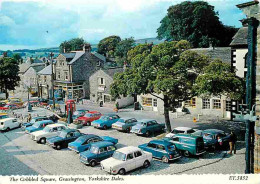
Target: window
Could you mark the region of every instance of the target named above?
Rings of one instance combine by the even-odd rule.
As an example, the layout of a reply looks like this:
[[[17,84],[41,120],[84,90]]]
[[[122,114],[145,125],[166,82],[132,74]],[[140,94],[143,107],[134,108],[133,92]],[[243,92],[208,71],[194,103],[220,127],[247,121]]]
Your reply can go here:
[[[133,159],[134,157],[133,158],[133,153],[131,153],[127,155],[127,160]]]
[[[109,146],[108,149],[108,151],[113,151],[117,149],[113,146]]]
[[[105,79],[103,78],[99,78],[99,85],[105,85]]]
[[[57,127],[54,127],[53,130],[53,132],[56,132],[57,131]]]
[[[68,80],[68,72],[64,72],[65,80]]]
[[[153,101],[153,107],[157,107],[157,99],[154,98]]]
[[[203,102],[202,108],[205,109],[210,109],[210,99],[202,99],[202,104]]]
[[[226,101],[226,111],[231,111],[231,101]]]
[[[57,75],[58,77],[56,78],[60,79],[61,75],[60,77],[60,72],[58,70]]]
[[[44,81],[46,84],[47,79],[46,75],[45,77],[44,75]]]
[[[175,141],[179,142],[179,137],[173,137],[172,140]]]
[[[217,99],[213,99],[213,109],[221,109],[221,100]]]
[[[151,148],[156,148],[156,145],[151,143],[147,143],[149,144],[147,146]]]
[[[145,106],[152,106],[152,98],[148,98],[144,97],[142,99],[144,107]]]
[[[103,147],[105,148],[100,148],[99,153],[107,152],[107,147]]]
[[[137,157],[142,156],[142,155],[141,151],[137,151],[135,152],[134,153],[135,157]]]
[[[196,132],[192,129],[193,130],[189,130],[188,129],[187,134],[190,134]]]
[[[191,101],[191,106],[194,108],[196,108],[196,98],[192,98]]]
[[[165,147],[161,145],[157,145],[157,149],[161,150],[165,150]]]

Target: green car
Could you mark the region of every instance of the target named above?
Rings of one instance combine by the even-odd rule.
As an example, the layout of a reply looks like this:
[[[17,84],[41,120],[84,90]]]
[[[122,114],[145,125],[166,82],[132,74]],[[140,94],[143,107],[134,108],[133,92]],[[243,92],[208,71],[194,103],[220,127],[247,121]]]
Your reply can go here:
[[[184,156],[188,157],[192,155],[200,155],[204,153],[205,153],[204,144],[203,138],[199,136],[196,136],[188,134],[176,134],[176,135],[170,138],[164,138],[164,140],[168,140],[170,142],[174,143],[178,150],[180,150],[183,154]]]

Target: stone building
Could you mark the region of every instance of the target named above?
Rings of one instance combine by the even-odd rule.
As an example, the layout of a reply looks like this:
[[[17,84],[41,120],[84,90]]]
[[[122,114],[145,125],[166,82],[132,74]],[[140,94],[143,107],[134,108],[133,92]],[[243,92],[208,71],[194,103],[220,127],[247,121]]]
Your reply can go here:
[[[40,96],[42,98],[48,98],[46,99],[52,98],[51,87],[52,87],[51,78],[52,73],[52,69],[51,65],[46,66],[45,68],[38,72],[38,84],[39,92],[38,96]]]
[[[83,51],[73,51],[69,53],[63,53],[58,56],[54,65],[54,77],[55,79],[54,84],[55,92],[60,98],[69,99],[85,98],[89,98],[90,94],[89,85],[89,77],[97,70],[104,66],[104,61],[95,55],[90,52],[91,49],[83,47]]]
[[[103,102],[105,106],[111,105],[112,106],[114,105],[116,101],[119,103],[119,108],[124,107],[130,105],[134,103],[134,98],[132,97],[123,97],[119,99],[113,100],[110,94],[110,85],[112,84],[114,75],[119,72],[123,72],[123,68],[109,68],[107,69],[101,69],[92,74],[89,79],[90,89],[90,100],[95,101],[93,102],[98,102],[102,101]]]

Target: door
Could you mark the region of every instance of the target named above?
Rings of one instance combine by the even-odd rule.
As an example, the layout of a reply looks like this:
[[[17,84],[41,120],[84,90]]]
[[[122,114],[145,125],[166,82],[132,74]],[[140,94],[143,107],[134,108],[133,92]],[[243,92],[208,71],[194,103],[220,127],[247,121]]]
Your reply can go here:
[[[160,158],[161,158],[167,154],[167,153],[164,146],[162,145],[157,145],[157,157]]]
[[[134,157],[136,165],[135,168],[136,166],[136,168],[144,166],[143,165],[144,161],[143,156],[141,151],[138,151],[134,152],[135,159]]]
[[[157,104],[157,99],[153,98],[153,104],[152,102],[153,107],[153,111],[158,111]]]
[[[125,167],[126,171],[128,171],[132,170],[136,168],[136,162],[135,164],[134,154],[133,153],[129,153],[127,156],[126,163],[125,162]]]

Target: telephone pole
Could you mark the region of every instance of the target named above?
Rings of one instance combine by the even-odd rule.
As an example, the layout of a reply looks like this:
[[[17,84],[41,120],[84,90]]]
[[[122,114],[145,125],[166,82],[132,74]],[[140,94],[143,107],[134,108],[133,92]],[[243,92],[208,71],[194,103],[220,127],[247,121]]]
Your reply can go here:
[[[54,79],[53,64],[53,57],[54,55],[51,51],[50,55],[51,59],[51,89],[52,93],[53,107],[55,110],[55,104],[54,89]]]

